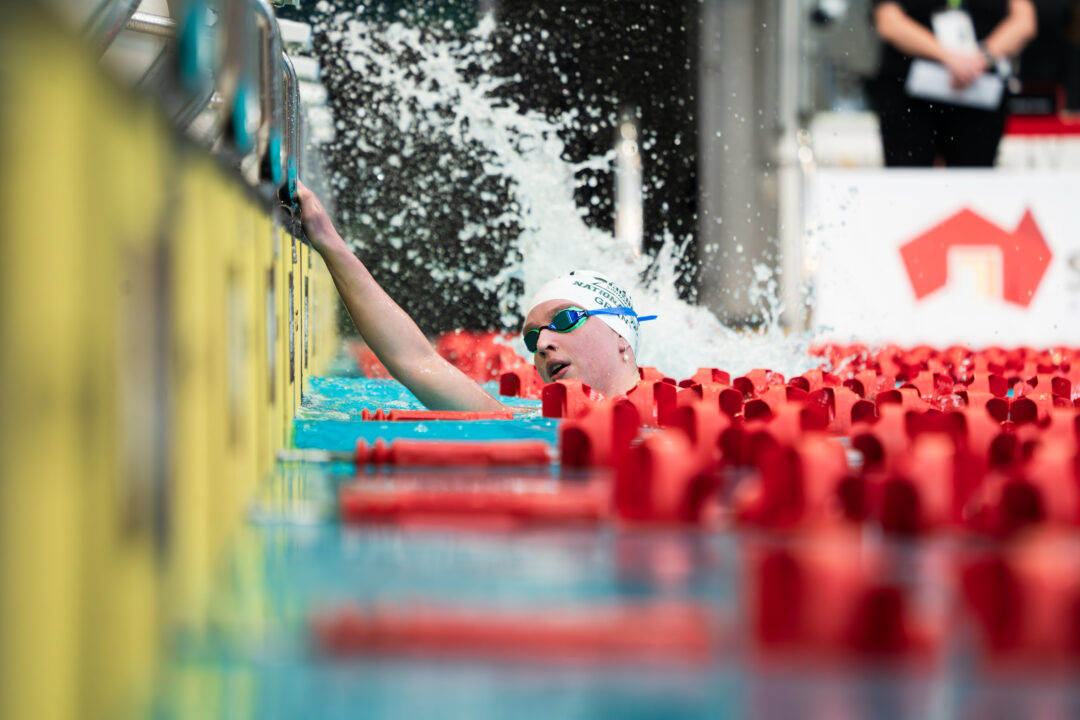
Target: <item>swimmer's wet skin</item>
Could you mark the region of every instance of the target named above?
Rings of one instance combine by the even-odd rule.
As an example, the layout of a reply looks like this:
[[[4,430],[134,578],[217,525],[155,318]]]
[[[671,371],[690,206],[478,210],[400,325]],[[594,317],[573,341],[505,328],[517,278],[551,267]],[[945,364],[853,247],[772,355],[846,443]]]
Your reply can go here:
[[[596,271],[578,270],[548,282],[539,290],[530,303],[523,331],[525,344],[534,354],[534,363],[544,382],[567,379],[578,379],[604,395],[610,397],[626,393],[636,385],[640,378],[636,358],[639,342],[639,322],[656,318],[652,316],[639,317],[634,310],[631,295],[606,276]],[[583,311],[589,309],[584,321],[570,310]],[[587,322],[592,315],[600,322]],[[566,325],[572,318],[576,322]]]
[[[578,270],[545,284],[531,301],[523,330],[526,344],[534,354],[534,363],[543,381],[578,379],[608,397],[629,392],[640,379],[636,359],[639,341],[638,323],[656,316],[638,317],[629,293],[600,272]],[[507,408],[483,388],[439,355],[409,315],[387,295],[337,232],[320,200],[301,182],[297,182],[303,227],[313,248],[323,257],[356,328],[393,377],[407,387],[425,406],[433,410],[498,410]],[[584,312],[588,312],[571,320],[566,311]],[[509,408],[517,412],[529,412],[533,409]],[[586,322],[592,316],[601,322]]]
[[[505,408],[498,400],[436,353],[433,347],[412,319],[378,284],[335,229],[324,207],[315,195],[302,182],[298,182],[298,195],[302,210],[303,227],[312,246],[323,258],[354,324],[369,346],[391,374],[411,391],[427,407],[434,410],[500,410]]]

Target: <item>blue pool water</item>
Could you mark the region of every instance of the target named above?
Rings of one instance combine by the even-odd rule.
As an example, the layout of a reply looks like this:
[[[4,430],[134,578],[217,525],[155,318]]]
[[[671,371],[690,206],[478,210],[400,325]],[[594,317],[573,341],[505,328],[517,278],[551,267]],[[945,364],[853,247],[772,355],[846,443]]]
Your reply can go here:
[[[973,668],[969,637],[952,638],[942,663],[933,667],[884,670],[858,667],[773,666],[752,662],[745,647],[749,621],[742,588],[747,549],[762,541],[778,544],[795,541],[734,532],[628,531],[611,528],[509,532],[405,530],[392,526],[345,526],[338,521],[336,498],[341,485],[355,481],[392,483],[409,473],[357,471],[352,465],[282,462],[260,487],[218,577],[208,627],[174,642],[158,704],[160,717],[307,718],[687,718],[999,717],[1022,716],[1075,717],[1080,698],[1067,679],[978,679]],[[348,603],[361,606],[423,604],[501,611],[607,606],[617,603],[660,600],[703,604],[724,632],[713,662],[705,666],[647,666],[630,662],[604,666],[564,666],[542,663],[369,657],[344,661],[320,656],[310,641],[307,622],[311,612]],[[336,378],[313,379],[295,428],[295,444],[302,448],[351,449],[357,438],[542,438],[554,444],[558,422],[531,415],[514,421],[463,423],[383,423],[358,420],[362,409],[416,408],[420,405],[395,381]],[[898,567],[934,566],[949,550],[937,542],[895,546]],[[512,482],[521,475],[512,471],[492,475],[490,482]]]
[[[331,450],[352,450],[360,438],[371,442],[377,439],[409,438],[435,440],[448,439],[492,440],[497,439],[543,439],[554,445],[557,440],[557,421],[539,417],[540,401],[517,398],[500,398],[513,406],[537,408],[536,414],[524,416],[512,421],[486,421],[382,422],[361,420],[362,410],[420,409],[424,408],[404,386],[393,380],[336,377],[332,378],[312,378],[302,409],[294,423],[294,443],[297,448],[315,448]],[[493,395],[497,393],[497,382],[485,386]]]

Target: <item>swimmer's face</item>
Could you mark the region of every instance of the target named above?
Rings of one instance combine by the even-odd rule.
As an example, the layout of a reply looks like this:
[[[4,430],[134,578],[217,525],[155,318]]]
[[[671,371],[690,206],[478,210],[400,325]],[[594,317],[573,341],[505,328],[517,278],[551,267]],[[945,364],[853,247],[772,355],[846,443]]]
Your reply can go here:
[[[551,323],[556,313],[569,307],[579,307],[577,303],[557,299],[544,302],[532,309],[526,318],[522,332],[540,327],[534,363],[545,384],[555,380],[578,379],[605,395],[615,395],[627,391],[637,379],[637,371],[632,350],[626,340],[600,319],[592,317],[570,332],[559,333],[544,327]]]

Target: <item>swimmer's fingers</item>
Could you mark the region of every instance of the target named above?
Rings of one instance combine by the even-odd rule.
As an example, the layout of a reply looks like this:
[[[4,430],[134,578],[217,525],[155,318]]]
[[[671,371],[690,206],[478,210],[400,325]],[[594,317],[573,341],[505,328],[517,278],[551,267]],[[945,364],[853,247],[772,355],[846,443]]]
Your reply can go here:
[[[311,190],[298,177],[297,182],[297,198],[301,205],[302,211],[306,214],[314,214],[324,210],[318,199]]]
[[[297,184],[297,198],[300,204],[300,220],[308,239],[315,248],[321,252],[324,246],[338,237],[325,208],[311,189],[298,179]]]
[[[297,179],[297,203],[298,201],[302,221],[311,221],[322,215],[326,214],[325,209],[317,197],[303,182]]]

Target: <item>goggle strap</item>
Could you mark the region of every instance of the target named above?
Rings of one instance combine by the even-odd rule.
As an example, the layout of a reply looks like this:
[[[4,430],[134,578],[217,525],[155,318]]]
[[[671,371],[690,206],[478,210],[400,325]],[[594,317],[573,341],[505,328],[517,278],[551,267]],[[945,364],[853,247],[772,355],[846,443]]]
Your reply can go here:
[[[658,315],[639,316],[631,308],[625,307],[617,307],[615,308],[604,308],[588,311],[588,315],[604,315],[627,316],[633,316],[640,322],[657,319]]]

